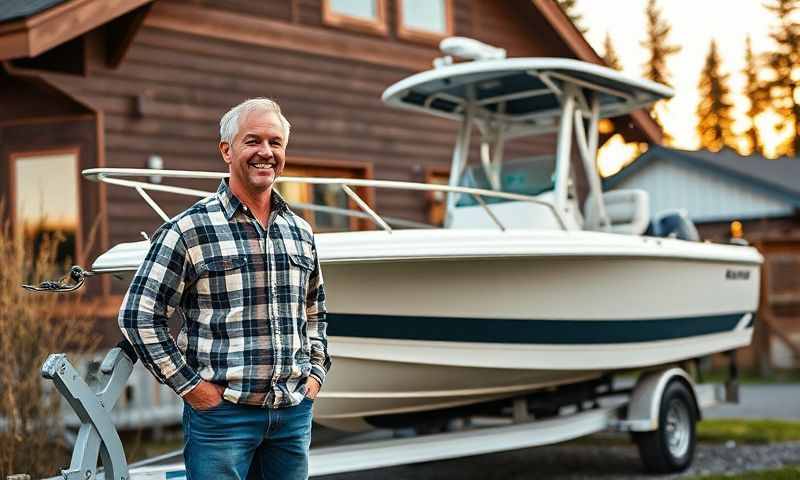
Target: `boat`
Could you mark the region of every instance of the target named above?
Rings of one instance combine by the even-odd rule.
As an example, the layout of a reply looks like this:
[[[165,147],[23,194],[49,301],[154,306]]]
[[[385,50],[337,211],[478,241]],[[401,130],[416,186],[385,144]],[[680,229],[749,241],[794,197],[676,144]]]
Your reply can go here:
[[[679,211],[652,216],[644,190],[604,191],[595,165],[600,122],[636,111],[672,95],[670,88],[597,65],[563,58],[505,58],[504,51],[461,37],[442,42],[443,55],[432,69],[401,80],[384,91],[383,101],[390,106],[459,122],[448,185],[355,179],[284,177],[277,181],[339,185],[359,209],[305,206],[373,220],[376,230],[317,234],[316,240],[327,291],[329,349],[334,365],[315,405],[315,422],[338,430],[359,431],[382,426],[420,426],[428,420],[505,407],[522,398],[534,402],[539,394],[582,385],[594,387],[616,373],[674,365],[750,344],[759,297],[761,255],[751,246],[701,242],[689,220]],[[356,192],[357,188],[402,189],[424,194],[436,191],[446,199],[444,227],[419,228],[379,215]],[[165,221],[168,217],[146,192],[161,191],[204,197],[208,192],[147,182],[145,177],[224,178],[224,173],[102,168],[83,171],[86,178],[135,189]],[[78,277],[94,274],[132,275],[146,254],[148,240],[115,245]],[[505,159],[508,141],[547,134],[554,138],[554,154]],[[471,163],[470,153],[480,152]]]

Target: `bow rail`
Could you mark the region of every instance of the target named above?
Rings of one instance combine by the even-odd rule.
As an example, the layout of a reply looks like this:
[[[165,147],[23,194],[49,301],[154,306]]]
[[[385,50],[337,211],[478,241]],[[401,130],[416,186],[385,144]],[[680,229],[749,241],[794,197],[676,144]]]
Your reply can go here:
[[[388,222],[370,207],[355,191],[352,187],[359,187],[466,194],[472,196],[501,231],[506,229],[486,203],[483,198],[496,198],[527,202],[544,206],[550,209],[562,229],[567,230],[566,223],[562,215],[552,203],[526,195],[466,187],[385,180],[307,177],[287,177],[276,178],[277,183],[292,182],[319,185],[338,185],[344,192],[362,211],[307,204],[293,204],[299,207],[356,217],[369,218],[378,226],[391,234],[392,228]],[[198,179],[221,179],[229,177],[229,173],[194,171],[121,168],[95,168],[82,171],[83,176],[90,180],[135,189],[145,201],[165,222],[170,218],[147,192],[158,191],[203,198],[213,195],[213,192],[175,186],[158,184],[128,179],[132,177],[150,177]],[[391,223],[408,226],[421,227],[430,227],[430,225],[407,221],[392,219]]]

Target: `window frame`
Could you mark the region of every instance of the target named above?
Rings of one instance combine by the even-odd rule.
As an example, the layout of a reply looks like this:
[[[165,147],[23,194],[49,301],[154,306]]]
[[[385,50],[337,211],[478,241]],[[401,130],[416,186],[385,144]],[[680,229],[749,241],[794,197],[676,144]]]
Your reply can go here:
[[[72,264],[81,265],[85,263],[83,248],[83,214],[81,180],[81,148],[77,144],[68,146],[34,150],[15,150],[8,155],[9,187],[10,198],[9,215],[13,231],[17,229],[17,180],[16,176],[17,170],[17,161],[22,158],[58,155],[75,155],[75,173],[77,197],[76,201],[77,211],[75,239],[75,250]]]
[[[396,0],[397,34],[399,38],[410,41],[436,46],[438,47],[439,42],[443,39],[453,35],[454,27],[454,19],[453,0],[443,0],[445,11],[445,31],[442,33],[406,27],[405,25],[403,13],[404,0]]]
[[[348,160],[316,158],[305,156],[293,156],[286,160],[286,168],[301,168],[310,171],[304,176],[311,177],[328,177],[332,175],[319,175],[315,173],[334,170],[351,170],[354,174],[353,179],[373,179],[374,166],[372,162]],[[349,217],[351,231],[376,229],[375,223],[370,219],[365,218]],[[353,189],[374,211],[375,199],[375,189],[370,187],[354,187]],[[355,210],[362,211],[354,201],[348,198],[348,208]],[[304,213],[296,212],[314,227],[314,221],[307,218]],[[358,174],[363,175],[358,178]]]
[[[428,223],[438,228],[443,227],[446,212],[442,212],[442,221],[437,223],[436,215],[433,208],[446,209],[446,201],[437,200],[437,194],[447,195],[440,191],[431,191],[426,193],[427,203],[427,215]],[[436,178],[449,180],[450,174],[450,168],[442,166],[425,167],[424,178],[426,184],[435,184],[434,179]]]
[[[331,0],[322,0],[323,18],[323,24],[330,26],[380,36],[388,36],[387,0],[373,0],[376,2],[377,18],[373,20],[366,19],[335,12],[332,7]]]

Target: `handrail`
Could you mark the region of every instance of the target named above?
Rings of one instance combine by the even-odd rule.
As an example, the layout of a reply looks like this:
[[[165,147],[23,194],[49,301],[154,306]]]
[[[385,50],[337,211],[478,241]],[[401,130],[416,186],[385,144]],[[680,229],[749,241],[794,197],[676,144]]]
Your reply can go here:
[[[460,193],[475,196],[522,201],[544,206],[550,209],[563,230],[567,230],[565,219],[552,203],[526,195],[467,187],[384,180],[309,177],[287,177],[277,177],[277,183],[290,182],[323,185],[338,185],[352,198],[362,210],[367,206],[366,213],[382,228],[387,229],[388,225],[378,214],[371,210],[364,201],[358,202],[353,196],[360,198],[353,190],[345,187],[365,187],[420,191],[439,191],[451,193]],[[165,178],[219,179],[229,177],[228,173],[218,172],[122,168],[94,168],[81,171],[82,175],[89,180],[136,189],[160,217],[164,211],[151,205],[152,200],[144,191],[151,190],[204,198],[214,193],[195,189],[124,179],[119,177],[143,177],[158,176]],[[479,202],[500,229],[505,230],[485,203]]]

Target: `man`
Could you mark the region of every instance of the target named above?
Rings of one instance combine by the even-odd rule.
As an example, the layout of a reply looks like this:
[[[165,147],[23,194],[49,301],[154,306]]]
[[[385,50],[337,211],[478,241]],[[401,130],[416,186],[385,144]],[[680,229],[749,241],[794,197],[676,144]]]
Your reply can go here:
[[[241,479],[246,478],[307,479],[312,404],[331,365],[327,349],[323,282],[312,230],[307,222],[289,210],[284,200],[273,189],[275,180],[283,171],[290,126],[276,102],[256,97],[233,108],[221,118],[219,150],[230,171],[230,179],[222,181],[216,193],[170,220],[154,233],[149,252],[130,285],[119,316],[120,327],[148,369],[161,382],[173,388],[184,399],[184,453],[188,479]],[[184,319],[176,343],[169,334],[167,320],[177,309]]]

